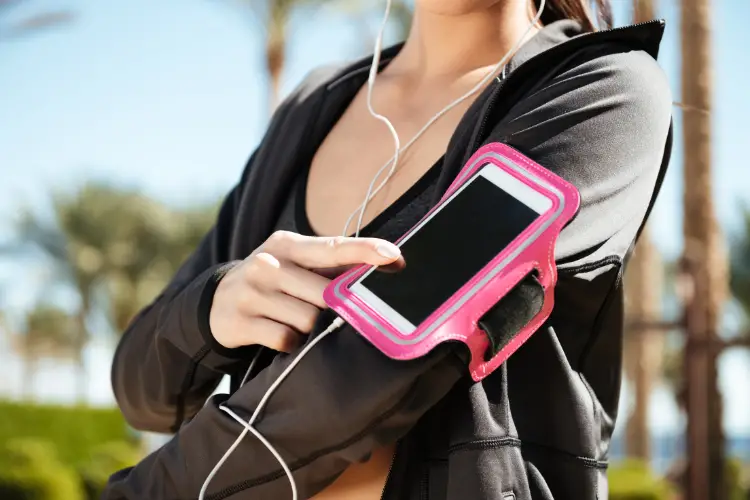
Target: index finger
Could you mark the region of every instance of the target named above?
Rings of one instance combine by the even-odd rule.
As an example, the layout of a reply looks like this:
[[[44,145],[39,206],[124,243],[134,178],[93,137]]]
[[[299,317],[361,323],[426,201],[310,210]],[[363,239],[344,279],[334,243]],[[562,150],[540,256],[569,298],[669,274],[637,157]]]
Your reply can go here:
[[[301,267],[309,269],[331,268],[359,264],[367,264],[379,266],[389,264],[399,259],[401,255],[400,249],[392,243],[378,238],[328,237],[315,237],[305,236],[293,233],[286,233],[279,237],[270,239],[264,246],[264,250],[278,258],[287,260]]]

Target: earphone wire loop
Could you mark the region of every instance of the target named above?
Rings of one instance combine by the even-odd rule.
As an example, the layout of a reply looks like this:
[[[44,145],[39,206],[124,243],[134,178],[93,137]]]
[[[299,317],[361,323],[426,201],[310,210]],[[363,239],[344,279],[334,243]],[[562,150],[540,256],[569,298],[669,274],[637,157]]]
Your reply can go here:
[[[342,236],[347,236],[349,226],[353,217],[359,213],[357,226],[355,232],[355,237],[359,236],[366,207],[387,183],[394,174],[400,154],[404,152],[422,136],[430,126],[449,111],[482,89],[502,67],[502,77],[506,79],[507,62],[525,41],[529,33],[537,26],[546,5],[546,0],[541,0],[539,9],[523,34],[497,64],[469,91],[445,107],[431,118],[412,138],[403,148],[399,148],[400,140],[394,126],[387,117],[376,113],[372,107],[372,93],[379,68],[380,54],[387,17],[382,24],[375,45],[375,51],[368,79],[367,100],[368,110],[372,116],[386,124],[393,137],[396,146],[394,156],[379,169],[374,176],[369,186],[364,200],[348,217],[342,232]],[[382,172],[390,165],[391,167],[388,174],[374,192],[372,188]],[[386,16],[390,10],[391,0],[386,1]]]

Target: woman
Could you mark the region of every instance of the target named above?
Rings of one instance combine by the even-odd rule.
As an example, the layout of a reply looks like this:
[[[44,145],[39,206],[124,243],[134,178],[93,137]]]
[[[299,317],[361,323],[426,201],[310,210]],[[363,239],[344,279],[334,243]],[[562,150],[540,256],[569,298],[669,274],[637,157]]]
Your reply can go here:
[[[607,452],[618,403],[622,325],[621,275],[624,261],[648,215],[669,155],[671,95],[655,59],[663,30],[660,21],[620,30],[595,32],[588,0],[548,0],[541,22],[501,72],[480,93],[443,115],[400,159],[396,174],[368,205],[362,239],[336,238],[350,213],[360,205],[373,175],[394,153],[389,129],[367,112],[365,83],[370,59],[342,69],[316,71],[279,107],[263,140],[221,209],[216,225],[160,297],[131,323],[116,353],[113,369],[114,392],[125,416],[136,429],[177,433],[170,442],[135,466],[112,476],[105,499],[191,499],[243,428],[218,408],[223,403],[246,420],[280,372],[295,358],[278,352],[293,352],[332,322],[321,296],[333,268],[360,263],[382,265],[398,259],[398,249],[391,244],[435,203],[471,154],[486,142],[506,142],[577,186],[583,198],[579,215],[562,233],[556,249],[559,276],[553,316],[508,362],[480,384],[471,383],[462,350],[444,344],[424,358],[404,363],[387,359],[347,326],[317,344],[274,393],[255,427],[278,449],[293,472],[302,499],[605,499]],[[405,143],[440,109],[475,86],[526,31],[535,6],[520,0],[416,0],[414,25],[405,44],[384,51],[373,97],[373,109],[389,118]],[[258,440],[248,435],[213,478],[206,498],[289,499],[289,483],[275,458]],[[232,376],[232,394],[208,398],[224,373]],[[244,385],[239,384],[260,346],[266,346]],[[489,329],[507,329],[501,307]],[[522,299],[535,291],[533,282],[513,291]],[[602,0],[596,11],[609,12]]]

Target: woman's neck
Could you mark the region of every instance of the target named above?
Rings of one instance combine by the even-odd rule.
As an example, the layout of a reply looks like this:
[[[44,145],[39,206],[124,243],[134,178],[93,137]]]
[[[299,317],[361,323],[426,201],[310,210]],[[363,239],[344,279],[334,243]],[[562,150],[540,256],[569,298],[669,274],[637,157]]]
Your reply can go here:
[[[464,14],[449,15],[430,12],[419,8],[418,2],[411,31],[401,51],[389,66],[389,70],[415,82],[461,78],[480,69],[496,64],[516,43],[526,30],[531,19],[528,8],[528,3],[524,1],[501,1],[488,9]],[[529,37],[534,35],[537,30],[531,30]]]

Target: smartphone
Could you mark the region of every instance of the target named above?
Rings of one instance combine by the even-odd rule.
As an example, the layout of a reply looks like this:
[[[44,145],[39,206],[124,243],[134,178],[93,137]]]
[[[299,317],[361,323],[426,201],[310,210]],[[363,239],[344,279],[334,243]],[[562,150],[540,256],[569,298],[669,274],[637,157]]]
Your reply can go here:
[[[370,269],[349,286],[350,293],[357,296],[375,312],[406,336],[414,332],[418,326],[468,282],[538,219],[552,208],[552,200],[507,171],[490,162],[475,171],[472,176],[397,243],[404,257],[405,267],[398,272],[380,272],[375,268]]]

